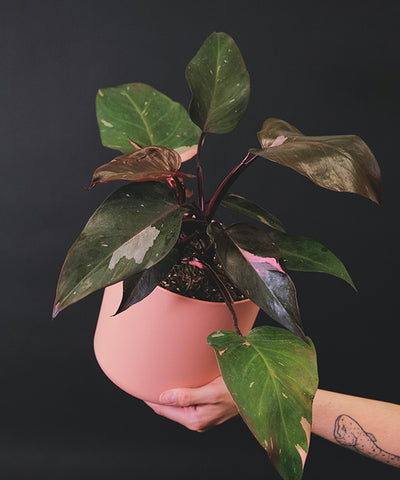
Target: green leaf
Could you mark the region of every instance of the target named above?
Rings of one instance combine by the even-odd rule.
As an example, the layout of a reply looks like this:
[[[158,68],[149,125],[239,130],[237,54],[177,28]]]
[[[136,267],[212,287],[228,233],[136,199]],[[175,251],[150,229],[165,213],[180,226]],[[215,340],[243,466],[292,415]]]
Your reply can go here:
[[[217,133],[228,133],[234,129],[244,114],[248,104],[250,92],[250,79],[243,58],[237,46],[231,37],[224,33],[213,33],[205,41],[194,58],[190,62],[186,69],[186,77],[193,96],[189,110],[191,118],[204,132]]]
[[[240,414],[258,441],[267,452],[273,465],[284,480],[300,480],[303,471],[300,451],[308,452],[308,443],[305,429],[309,431],[312,420],[312,403],[318,384],[316,353],[311,341],[307,344],[286,330],[268,326],[264,326],[253,329],[245,338],[233,332],[227,331],[214,332],[208,337],[208,341],[215,350],[223,379],[239,409]]]
[[[179,255],[177,249],[173,248],[165,258],[145,271],[135,274],[123,281],[123,297],[120,305],[115,315],[119,314],[127,309],[131,306],[139,302],[149,295],[157,286],[169,272],[176,263]]]
[[[101,166],[95,170],[90,187],[88,188],[92,188],[98,183],[103,183],[115,180],[123,180],[139,182],[155,180],[160,181],[171,177],[190,178],[195,176],[178,171],[181,165],[181,156],[174,150],[166,147],[158,146],[150,146],[141,148],[133,152],[117,157],[110,162]]]
[[[271,118],[265,121],[258,136],[262,149],[250,149],[250,152],[293,169],[308,178],[321,187],[336,191],[356,193],[380,204],[382,188],[380,168],[372,152],[362,139],[355,135],[317,136],[311,137],[305,136],[293,126],[282,120]]]
[[[184,209],[176,202],[173,192],[167,185],[157,182],[148,182],[126,185],[115,192],[103,202],[91,217],[83,230],[69,251],[66,258],[59,278],[53,315],[56,316],[59,311],[99,289],[118,282],[148,268],[162,260],[174,246],[179,236]]]
[[[256,304],[273,319],[303,339],[305,339],[301,324],[298,308],[295,288],[290,278],[282,269],[276,260],[281,254],[267,233],[248,224],[237,224],[225,229],[215,221],[208,226],[207,233],[215,243],[217,255],[227,274],[236,285]]]
[[[235,194],[230,193],[230,194],[225,195],[221,203],[224,207],[258,221],[280,231],[285,231],[284,227],[280,221],[270,213],[255,203],[250,201],[243,197]]]
[[[196,151],[201,132],[191,120],[187,112],[181,104],[173,101],[165,95],[148,85],[140,83],[132,83],[115,87],[100,89],[96,97],[96,113],[102,142],[104,146],[118,150],[125,154],[135,150],[129,140],[130,139],[143,147],[153,145],[165,146],[173,149],[182,155],[193,150],[192,157]]]
[[[283,265],[284,269],[312,272],[319,272],[333,275],[345,281],[356,290],[355,286],[343,263],[329,250],[319,242],[307,237],[291,235],[279,232],[270,232],[269,234],[279,249],[282,255]]]

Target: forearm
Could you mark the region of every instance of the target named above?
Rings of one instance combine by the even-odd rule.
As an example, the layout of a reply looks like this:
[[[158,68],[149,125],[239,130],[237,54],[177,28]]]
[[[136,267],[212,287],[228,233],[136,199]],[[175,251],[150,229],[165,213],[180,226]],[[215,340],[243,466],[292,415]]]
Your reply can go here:
[[[400,406],[394,404],[331,392],[323,390],[318,390],[314,400],[312,432],[326,439],[351,449],[359,453],[400,468]]]
[[[318,390],[313,403],[313,413],[312,432],[326,439],[364,455],[400,468],[400,405],[351,396],[323,390]],[[162,394],[158,404],[147,404],[159,414],[178,422],[192,430],[203,431],[221,423],[238,414],[237,408],[223,381],[221,376],[207,385],[196,389],[178,388]]]

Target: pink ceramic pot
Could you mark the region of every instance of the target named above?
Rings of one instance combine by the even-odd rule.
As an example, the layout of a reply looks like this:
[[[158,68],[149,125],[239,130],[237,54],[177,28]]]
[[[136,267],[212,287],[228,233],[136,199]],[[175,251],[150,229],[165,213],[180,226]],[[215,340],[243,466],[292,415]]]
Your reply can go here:
[[[105,289],[94,340],[94,348],[97,361],[106,375],[120,388],[132,395],[146,401],[157,402],[162,391],[178,387],[200,387],[220,375],[214,351],[206,342],[207,336],[215,330],[233,330],[233,322],[231,314],[225,304],[196,300],[181,296],[158,287],[146,298],[119,315],[112,317],[118,308],[122,297],[122,282]],[[259,310],[249,299],[235,303],[234,307],[237,314],[242,334],[247,334],[252,327]]]

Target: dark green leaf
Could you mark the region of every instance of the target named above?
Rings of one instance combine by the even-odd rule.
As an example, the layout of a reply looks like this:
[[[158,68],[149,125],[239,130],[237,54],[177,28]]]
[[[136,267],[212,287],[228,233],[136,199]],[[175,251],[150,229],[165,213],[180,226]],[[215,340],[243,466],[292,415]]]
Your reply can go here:
[[[99,289],[118,282],[150,267],[165,257],[175,244],[179,235],[184,209],[176,202],[173,192],[167,185],[157,182],[148,182],[144,183],[133,183],[119,189],[103,202],[90,219],[68,253],[63,266],[58,283],[54,311],[54,316],[62,309]]]
[[[381,200],[381,175],[378,163],[371,151],[362,139],[355,135],[320,136],[312,137],[304,136],[299,130],[282,120],[271,118],[265,121],[258,136],[262,149],[250,149],[250,152],[293,169],[305,176],[321,187],[336,191],[356,193],[372,200],[378,204]]]
[[[282,269],[277,261],[280,253],[270,237],[266,233],[247,224],[237,224],[225,229],[215,221],[208,226],[207,232],[211,239],[215,242],[217,255],[226,272],[233,282],[256,304],[272,318],[297,335],[304,339],[298,307],[295,288],[290,278]]]
[[[304,454],[308,452],[307,435],[310,431],[312,419],[312,403],[318,384],[316,353],[311,341],[307,344],[286,330],[268,326],[254,328],[245,338],[229,331],[214,332],[208,337],[208,341],[215,350],[223,379],[239,409],[240,414],[258,441],[267,452],[274,466],[285,480],[301,480],[303,470],[300,452]]]
[[[204,132],[217,133],[227,133],[233,130],[244,114],[249,100],[250,88],[249,75],[239,49],[231,37],[224,33],[213,33],[205,41],[196,55],[186,67],[186,77],[193,96],[190,106],[189,112],[192,119]]]
[[[174,150],[166,147],[158,146],[148,146],[127,154],[117,157],[110,162],[101,166],[95,170],[91,184],[89,188],[93,187],[98,183],[103,183],[115,180],[125,180],[138,182],[154,180],[160,181],[172,177],[190,178],[195,176],[178,171],[181,165],[181,159],[178,153]]]
[[[157,90],[145,84],[139,83],[132,83],[115,87],[100,89],[96,97],[96,109],[101,138],[103,145],[127,153],[133,150],[129,138],[143,147],[153,145],[160,145],[174,149],[183,157],[190,152],[192,157],[196,151],[201,132],[191,120],[187,112],[181,104],[175,102]]]
[[[279,220],[266,210],[255,203],[250,201],[243,197],[235,194],[226,194],[221,203],[221,205],[234,211],[261,222],[273,228],[284,232],[285,230],[282,224]]]
[[[115,315],[119,314],[127,309],[131,306],[139,302],[149,295],[157,286],[169,272],[176,263],[178,259],[178,251],[174,247],[167,256],[162,260],[143,272],[137,273],[123,281],[123,297],[120,305]]]
[[[342,279],[356,289],[354,284],[343,263],[329,250],[317,241],[307,237],[290,235],[285,233],[277,232],[270,232],[269,234],[281,252],[283,261],[283,265],[284,269],[313,272],[318,272],[330,274]]]

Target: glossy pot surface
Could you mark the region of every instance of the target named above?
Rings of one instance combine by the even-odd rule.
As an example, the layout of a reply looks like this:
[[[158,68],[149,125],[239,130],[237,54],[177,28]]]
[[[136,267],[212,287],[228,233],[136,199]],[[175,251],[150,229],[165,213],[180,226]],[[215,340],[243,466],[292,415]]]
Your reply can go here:
[[[187,298],[158,287],[146,298],[120,314],[112,316],[118,308],[122,297],[122,282],[105,289],[94,340],[94,349],[97,360],[104,373],[119,387],[128,393],[145,401],[158,402],[160,393],[168,389],[179,387],[199,387],[211,381],[220,374],[214,351],[207,343],[207,336],[215,330],[233,330],[233,322],[231,314],[224,303],[208,302]],[[259,308],[248,299],[234,304],[242,334],[247,334],[254,324]]]

